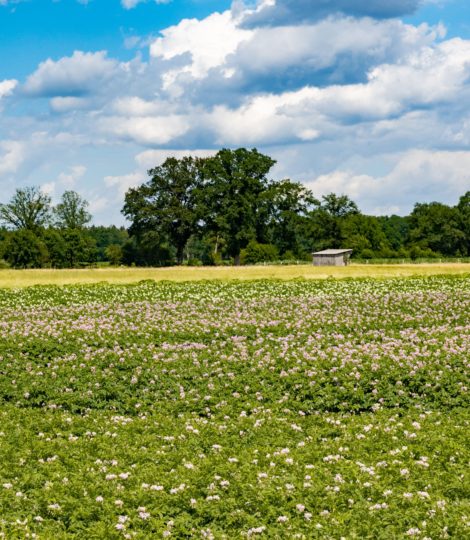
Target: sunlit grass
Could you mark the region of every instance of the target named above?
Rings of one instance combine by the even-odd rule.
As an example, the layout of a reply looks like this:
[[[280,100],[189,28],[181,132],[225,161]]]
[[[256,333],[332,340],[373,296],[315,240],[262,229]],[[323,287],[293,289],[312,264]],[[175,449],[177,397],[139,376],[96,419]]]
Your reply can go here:
[[[298,278],[315,279],[361,277],[376,277],[380,278],[395,277],[405,277],[417,275],[465,274],[470,272],[470,263],[449,263],[439,264],[411,264],[381,265],[353,264],[347,267],[315,267],[311,265],[225,267],[178,267],[156,268],[104,268],[61,270],[44,269],[24,270],[0,270],[0,287],[13,288],[44,284],[51,284],[62,285],[79,283],[84,284],[103,282],[120,284],[137,282],[143,280],[194,281],[216,279],[227,280],[234,279],[245,280],[274,278],[279,279],[293,279]]]

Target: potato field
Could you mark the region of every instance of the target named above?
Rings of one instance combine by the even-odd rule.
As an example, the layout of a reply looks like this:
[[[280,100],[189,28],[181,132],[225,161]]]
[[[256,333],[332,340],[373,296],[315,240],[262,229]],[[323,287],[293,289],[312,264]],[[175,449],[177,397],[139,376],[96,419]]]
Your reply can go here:
[[[177,283],[147,281],[132,285],[40,286],[0,291],[0,538],[11,539],[239,539],[459,539],[470,538],[470,275],[384,279],[217,281]]]

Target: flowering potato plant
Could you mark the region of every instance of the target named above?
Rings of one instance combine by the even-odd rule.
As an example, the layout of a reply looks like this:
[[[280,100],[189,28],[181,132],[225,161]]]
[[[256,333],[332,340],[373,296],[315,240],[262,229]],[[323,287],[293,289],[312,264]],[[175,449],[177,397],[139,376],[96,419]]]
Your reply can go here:
[[[282,281],[163,283],[144,282],[126,286],[95,285],[0,290],[0,538],[13,539],[281,538],[318,539],[470,538],[469,448],[470,276],[373,280]]]

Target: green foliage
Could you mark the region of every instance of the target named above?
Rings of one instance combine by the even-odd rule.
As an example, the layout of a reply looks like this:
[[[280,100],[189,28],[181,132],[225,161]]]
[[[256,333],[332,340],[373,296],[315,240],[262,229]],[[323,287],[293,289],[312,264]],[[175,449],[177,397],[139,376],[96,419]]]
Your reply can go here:
[[[268,239],[277,247],[280,253],[284,254],[283,258],[296,259],[295,254],[299,255],[304,251],[310,251],[310,246],[305,249],[304,242],[305,231],[308,227],[309,215],[313,208],[319,204],[310,191],[301,184],[286,179],[278,182],[272,182],[265,194],[266,201],[269,206]],[[293,253],[289,258],[284,255],[288,252]]]
[[[470,253],[470,225],[469,194],[464,195],[455,208],[436,203],[417,204],[411,216],[364,216],[348,195],[326,194],[319,202],[304,185],[287,180],[273,181],[267,177],[275,161],[253,149],[240,148],[235,150],[223,149],[211,158],[197,159],[187,157],[180,160],[171,157],[164,164],[149,171],[151,178],[148,183],[127,192],[123,213],[132,223],[129,231],[134,240],[127,246],[124,259],[136,264],[147,264],[156,257],[143,254],[143,235],[152,233],[162,246],[172,246],[178,264],[185,258],[201,260],[205,264],[219,264],[229,260],[240,263],[240,256],[251,242],[276,245],[280,258],[286,259],[284,253],[289,252],[296,258],[309,258],[312,251],[328,248],[348,247],[354,250],[353,256],[357,258],[379,257],[384,258],[408,257],[408,250],[413,248],[413,257],[424,255],[464,256]]]
[[[240,263],[240,253],[250,240],[259,239],[264,232],[269,211],[264,195],[269,186],[267,175],[275,163],[274,159],[260,153],[256,149],[248,150],[243,147],[236,150],[225,149],[221,150],[213,157],[201,161],[202,171],[204,182],[200,197],[202,211],[201,216],[207,229],[225,239],[227,254],[235,259],[235,265]]]
[[[76,191],[65,191],[62,196],[59,204],[54,209],[55,223],[57,227],[64,229],[82,229],[85,225],[91,221],[91,216],[87,210],[88,202],[81,197]]]
[[[390,216],[380,216],[376,218],[382,229],[389,245],[390,245],[391,249],[397,252],[403,248],[408,238],[409,230],[409,223],[407,218],[401,216],[394,215]]]
[[[54,229],[47,229],[43,234],[44,240],[48,253],[48,261],[51,267],[56,268],[65,268],[67,265],[67,259],[66,254],[67,250],[66,241],[62,232]]]
[[[127,219],[131,221],[130,233],[139,239],[148,232],[154,232],[174,246],[178,263],[182,263],[185,245],[190,237],[197,229],[200,217],[197,202],[197,193],[201,182],[199,160],[189,157],[185,157],[180,160],[173,158],[168,158],[162,165],[148,171],[150,179],[147,183],[139,187],[131,189],[126,193],[123,212]]]
[[[262,244],[252,240],[248,244],[246,248],[241,251],[241,264],[254,264],[264,262],[271,262],[279,260],[279,252],[276,246],[269,244]]]
[[[43,241],[33,231],[26,229],[21,229],[10,234],[4,245],[4,259],[14,268],[38,268],[42,267],[46,264],[48,257],[47,247]]]
[[[311,233],[314,244],[316,250],[327,248],[340,248],[344,246],[344,238],[345,234],[344,229],[346,221],[351,217],[357,215],[359,212],[356,204],[345,195],[338,195],[331,193],[322,197],[322,201],[320,205],[311,215]]]
[[[97,254],[98,261],[103,261],[108,260],[106,253],[106,248],[111,245],[117,245],[122,248],[129,238],[129,235],[127,231],[124,227],[108,226],[90,226],[87,230],[88,235],[93,238],[96,244]]]
[[[410,225],[409,234],[410,243],[443,255],[466,255],[467,243],[464,231],[460,229],[460,218],[458,208],[453,208],[437,202],[426,204],[417,203],[409,218]]]
[[[174,264],[175,256],[175,250],[167,243],[165,238],[161,238],[159,234],[153,231],[149,231],[141,234],[139,238],[133,237],[126,242],[122,248],[123,254],[123,263],[129,265],[135,264],[139,266],[169,266]]]
[[[111,244],[105,248],[105,254],[107,259],[111,264],[116,266],[122,263],[123,257],[123,250],[121,246],[117,244]]]
[[[96,249],[94,240],[85,233],[85,232],[78,229],[65,229],[62,233],[64,239],[65,247],[64,259],[67,267],[72,268],[80,265],[84,263],[93,263],[96,259]]]
[[[16,229],[22,229],[36,232],[50,221],[51,214],[51,210],[50,206],[51,200],[49,196],[36,187],[27,187],[22,189],[17,189],[10,202],[6,204],[0,204],[0,221],[9,227]]]

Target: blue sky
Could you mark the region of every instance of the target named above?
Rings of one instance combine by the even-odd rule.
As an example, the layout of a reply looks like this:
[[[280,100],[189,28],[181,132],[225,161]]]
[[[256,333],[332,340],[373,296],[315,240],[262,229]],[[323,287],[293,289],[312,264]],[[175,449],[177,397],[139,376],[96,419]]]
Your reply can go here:
[[[415,202],[437,200],[454,205],[470,184],[470,2],[462,0],[261,0],[227,2],[223,0],[121,0],[0,0],[0,186],[4,203],[18,186],[39,185],[56,200],[65,189],[75,189],[89,200],[96,223],[124,223],[120,211],[125,190],[146,180],[146,170],[164,160],[167,155],[208,155],[222,147],[256,147],[277,159],[273,177],[289,177],[307,184],[317,196],[333,191],[349,194],[366,213],[408,213]]]

